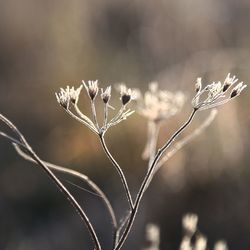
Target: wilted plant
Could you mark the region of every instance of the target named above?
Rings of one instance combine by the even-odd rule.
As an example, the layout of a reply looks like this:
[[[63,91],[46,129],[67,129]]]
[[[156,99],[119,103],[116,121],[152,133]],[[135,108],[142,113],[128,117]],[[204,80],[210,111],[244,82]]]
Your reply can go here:
[[[1,135],[9,140],[14,146],[16,150],[22,157],[35,163],[41,167],[56,185],[61,192],[65,195],[86,225],[94,244],[94,249],[98,250],[102,249],[98,236],[83,208],[78,203],[74,197],[51,170],[63,172],[74,176],[81,179],[101,197],[107,209],[112,220],[113,228],[113,250],[121,249],[129,234],[137,213],[142,198],[157,170],[171,157],[191,140],[197,136],[207,128],[214,119],[217,112],[213,109],[203,123],[191,133],[182,139],[174,143],[177,138],[191,123],[198,111],[209,109],[222,105],[240,95],[242,91],[246,86],[241,82],[234,87],[238,80],[235,76],[231,77],[229,73],[223,84],[220,82],[215,82],[202,88],[201,78],[198,78],[195,85],[196,93],[192,101],[192,112],[187,120],[165,143],[162,147],[157,148],[158,133],[161,127],[168,118],[179,112],[183,105],[186,98],[182,92],[173,93],[166,91],[159,90],[157,82],[149,85],[149,89],[144,96],[137,90],[129,89],[123,83],[120,87],[120,95],[121,105],[117,113],[113,117],[109,118],[109,108],[113,109],[110,103],[111,99],[111,85],[104,90],[99,88],[98,81],[92,81],[84,82],[76,89],[72,87],[61,88],[59,93],[56,93],[57,101],[70,116],[86,126],[98,136],[104,151],[118,173],[121,181],[123,185],[129,207],[129,212],[118,226],[118,223],[113,209],[108,199],[99,187],[86,176],[74,170],[62,167],[43,161],[33,150],[16,126],[4,116],[0,113],[0,119],[15,133],[16,138],[0,131]],[[122,169],[110,152],[105,141],[105,133],[114,126],[127,119],[135,111],[128,108],[130,102],[137,99],[137,111],[147,119],[148,125],[148,134],[146,146],[143,155],[144,159],[148,159],[148,168],[140,187],[135,200],[132,199],[130,189]],[[78,99],[84,86],[90,100],[92,119],[83,113],[78,106]],[[183,221],[187,234],[184,238],[182,245],[188,246],[189,238],[195,231],[195,225],[198,220],[194,215]],[[100,118],[96,111],[96,106],[95,101],[99,94],[103,103],[103,116],[101,123]],[[200,237],[196,242],[194,249],[203,249],[206,244],[205,238]],[[167,150],[172,144],[172,149],[168,151]],[[181,249],[192,249],[194,248],[187,248],[181,247]],[[215,249],[220,249],[219,246]]]

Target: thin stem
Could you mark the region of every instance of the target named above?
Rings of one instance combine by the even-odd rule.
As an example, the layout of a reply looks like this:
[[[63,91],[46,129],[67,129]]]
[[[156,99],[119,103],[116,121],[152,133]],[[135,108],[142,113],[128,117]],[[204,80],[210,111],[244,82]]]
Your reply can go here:
[[[117,222],[115,214],[111,204],[110,203],[107,197],[101,189],[87,176],[77,171],[67,168],[63,167],[44,161],[43,161],[49,168],[59,172],[65,173],[80,179],[86,183],[93,191],[95,191],[102,200],[108,211],[111,218],[112,223],[114,230],[115,234],[116,233],[117,227]],[[21,150],[21,148],[17,145],[13,143],[14,147],[18,154],[26,160],[37,164],[37,162],[27,154]]]
[[[1,136],[11,141],[13,145],[16,145],[23,146],[23,144],[21,142],[14,138],[1,131],[0,132],[0,136]]]
[[[2,120],[9,128],[13,130],[20,139],[32,158],[40,165],[45,172],[55,184],[58,188],[66,197],[69,201],[85,224],[86,225],[94,244],[96,250],[101,250],[101,246],[94,229],[89,219],[79,204],[68,190],[53,173],[47,166],[36,154],[28,143],[25,138],[17,128],[14,124],[1,114],[0,115],[0,120]]]
[[[207,127],[211,125],[211,124],[214,120],[217,114],[217,110],[215,109],[213,109],[210,113],[206,120],[190,134],[185,137],[181,140],[177,142],[169,152],[164,156],[162,158],[158,163],[155,169],[154,175],[171,157],[172,157],[178,152],[192,140],[193,140],[203,132]]]
[[[97,128],[94,127],[89,124],[89,123],[82,119],[77,116],[68,109],[65,109],[66,112],[72,117],[79,122],[83,124],[89,128],[90,130],[96,134],[98,134]]]
[[[106,129],[107,128],[108,118],[108,105],[106,102],[104,105],[104,119],[103,128]]]
[[[119,240],[120,234],[122,230],[127,223],[130,217],[131,213],[131,211],[129,211],[129,212],[121,221],[121,223],[118,229],[116,234],[115,245],[117,244]]]
[[[195,109],[194,108],[189,118],[171,137],[158,151],[151,165],[151,166],[144,179],[141,186],[135,201],[133,210],[132,211],[127,225],[124,231],[124,232],[115,248],[115,250],[120,250],[128,236],[136,216],[140,203],[141,200],[149,183],[152,179],[151,177],[154,172],[155,167],[160,158],[165,151],[183,130],[188,127],[188,126],[192,121],[195,114],[197,110]]]
[[[87,121],[85,122],[87,122],[93,127],[95,127],[94,123],[85,115],[82,113],[77,104],[75,104],[74,107],[76,112],[79,116],[80,117],[85,120]]]
[[[104,151],[116,169],[119,175],[121,180],[124,187],[128,202],[131,210],[133,209],[133,202],[130,191],[128,186],[127,181],[123,172],[121,168],[117,162],[115,160],[109,151],[106,145],[104,138],[104,134],[100,134],[99,136],[101,144],[104,150]]]
[[[125,111],[126,107],[127,106],[122,105],[122,106],[116,115],[111,119],[109,123],[111,124],[112,123],[118,120],[124,111]]]
[[[91,100],[91,108],[93,116],[95,127],[96,125],[97,130],[99,130],[99,125],[98,124],[96,111],[95,106],[94,100]]]
[[[151,131],[149,141],[150,139],[149,146],[149,153],[148,170],[149,170],[155,156],[156,151],[157,143],[160,127],[161,126],[157,123],[153,121],[154,122],[150,122],[150,124],[148,126],[152,127],[148,129],[152,130]]]

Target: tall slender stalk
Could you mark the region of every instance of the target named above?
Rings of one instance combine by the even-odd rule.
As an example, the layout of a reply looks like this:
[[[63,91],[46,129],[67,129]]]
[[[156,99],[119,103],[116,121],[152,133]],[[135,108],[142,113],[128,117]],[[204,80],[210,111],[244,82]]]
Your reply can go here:
[[[65,195],[67,199],[76,211],[82,220],[85,224],[89,232],[94,244],[95,248],[95,250],[101,250],[101,246],[99,240],[93,227],[86,214],[70,192],[68,190],[61,182],[53,173],[48,167],[36,154],[28,143],[25,138],[15,125],[4,116],[0,113],[0,120],[1,120],[17,135],[27,151],[28,151],[30,155],[44,171],[50,178],[55,184],[61,192]]]
[[[142,183],[138,193],[134,204],[134,208],[132,210],[131,215],[129,219],[126,227],[118,243],[115,248],[115,250],[120,250],[128,236],[129,233],[131,229],[137,213],[140,203],[141,200],[149,184],[148,182],[152,180],[151,176],[154,172],[154,170],[160,158],[165,151],[177,137],[180,133],[184,131],[192,121],[194,116],[197,111],[198,110],[194,109],[193,110],[187,121],[179,128],[163,146],[158,150],[149,170],[146,175]]]
[[[123,186],[124,187],[128,202],[131,210],[133,210],[134,204],[133,206],[133,201],[131,195],[127,182],[126,178],[121,168],[117,162],[115,160],[109,151],[106,145],[106,143],[104,137],[104,133],[103,133],[99,135],[100,141],[104,151],[116,169],[121,179]]]

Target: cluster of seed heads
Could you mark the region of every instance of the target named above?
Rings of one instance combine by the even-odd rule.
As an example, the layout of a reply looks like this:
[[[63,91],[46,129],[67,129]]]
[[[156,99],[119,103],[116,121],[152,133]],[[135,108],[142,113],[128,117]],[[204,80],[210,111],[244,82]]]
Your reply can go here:
[[[183,233],[184,233],[182,241],[180,245],[180,250],[207,250],[209,249],[207,245],[207,240],[206,236],[202,234],[198,228],[198,216],[195,214],[187,214],[183,217],[182,221]],[[226,242],[222,240],[220,240],[215,243],[213,250],[228,250],[228,248]]]
[[[120,92],[121,107],[116,115],[108,122],[108,108],[114,108],[109,104],[111,97],[111,86],[108,86],[105,90],[98,87],[98,80],[93,81],[91,80],[86,83],[82,80],[82,85],[76,89],[68,86],[65,89],[61,88],[59,93],[56,93],[56,97],[59,104],[72,116],[76,119],[80,120],[92,130],[96,133],[100,133],[117,124],[124,120],[134,112],[133,110],[127,109],[127,105],[133,100],[137,99],[137,109],[138,113],[144,116],[150,121],[158,122],[166,119],[176,114],[182,107],[185,101],[185,95],[181,92],[172,93],[172,92],[164,90],[159,90],[158,83],[154,82],[149,85],[149,90],[145,92],[143,98],[140,91],[138,90],[127,88],[125,84],[121,84],[119,88]],[[239,95],[248,86],[242,82],[239,83],[235,86],[238,80],[235,76],[231,76],[229,72],[223,83],[219,81],[210,84],[203,88],[202,85],[202,79],[198,77],[195,86],[196,94],[192,101],[192,105],[195,110],[204,110],[216,107],[226,103]],[[78,102],[81,91],[83,87],[84,87],[91,101],[92,110],[94,122],[88,117],[82,113],[78,107]],[[99,126],[95,109],[95,100],[99,93],[104,105],[104,121],[103,126]],[[77,116],[70,109],[72,105],[75,109]]]
[[[144,95],[140,94],[140,98],[141,97],[138,101],[138,112],[147,119],[151,121],[158,122],[165,120],[174,115],[181,110],[185,101],[185,95],[181,92],[179,91],[175,93],[165,90],[160,90],[157,82],[153,82],[149,84],[149,88],[148,91],[146,91]]]
[[[195,110],[204,110],[208,109],[213,108],[226,103],[236,97],[240,95],[243,90],[248,86],[242,82],[238,83],[235,87],[234,85],[238,82],[238,80],[235,76],[231,77],[229,73],[225,79],[223,84],[219,81],[208,85],[202,89],[202,82],[201,78],[197,78],[197,80],[195,86],[196,94],[192,101],[192,104]],[[228,93],[230,89],[232,89],[230,93],[229,95]]]
[[[109,104],[111,97],[111,86],[109,86],[104,90],[103,88],[99,88],[98,84],[98,80],[94,81],[89,81],[86,83],[82,80],[82,85],[76,89],[72,87],[67,86],[65,89],[61,88],[59,93],[56,93],[56,97],[58,102],[71,116],[87,125],[91,130],[98,134],[105,132],[109,128],[119,123],[124,120],[134,112],[127,108],[127,106],[131,101],[135,99],[136,93],[134,91],[122,84],[120,87],[120,93],[121,107],[117,114],[108,122],[108,108],[114,108]],[[93,121],[87,116],[82,113],[78,107],[78,102],[81,91],[83,87],[84,87],[91,101],[92,113],[94,120]],[[99,89],[101,99],[104,105],[104,123],[101,129],[97,120],[97,115],[95,109],[95,102],[97,95],[98,97]],[[71,111],[71,107],[75,108],[76,114]]]

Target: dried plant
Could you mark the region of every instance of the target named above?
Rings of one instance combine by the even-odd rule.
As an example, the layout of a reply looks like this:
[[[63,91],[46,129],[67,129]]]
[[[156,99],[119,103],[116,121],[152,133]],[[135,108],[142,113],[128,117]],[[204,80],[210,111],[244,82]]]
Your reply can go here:
[[[198,216],[195,214],[187,214],[183,216],[182,223],[183,230],[184,234],[180,245],[180,250],[208,250],[207,239],[200,231],[198,228]],[[220,240],[215,243],[213,250],[228,250],[228,248],[226,242],[222,240]]]
[[[117,172],[123,185],[129,208],[129,212],[124,217],[119,224],[111,204],[106,196],[98,186],[85,175],[74,170],[43,161],[34,151],[21,133],[13,123],[0,113],[0,119],[15,133],[15,137],[0,131],[0,135],[9,140],[15,148],[18,154],[25,159],[33,162],[40,166],[51,179],[57,187],[67,198],[87,227],[94,244],[94,249],[98,250],[102,249],[98,236],[83,208],[78,203],[74,197],[52,171],[59,171],[73,176],[82,180],[101,197],[107,209],[112,220],[113,230],[113,250],[121,249],[125,242],[133,225],[135,219],[142,199],[155,174],[167,161],[171,157],[193,139],[201,133],[209,126],[216,116],[217,112],[213,109],[201,125],[188,135],[180,140],[175,142],[178,137],[191,123],[198,111],[210,109],[226,103],[231,100],[240,95],[243,90],[247,86],[240,82],[235,87],[231,87],[238,81],[235,76],[231,77],[229,73],[223,84],[220,82],[213,83],[202,88],[201,78],[198,78],[195,87],[196,93],[192,101],[192,111],[189,117],[164,144],[162,147],[157,147],[158,136],[161,126],[163,126],[165,121],[176,114],[180,111],[186,99],[182,92],[172,93],[168,91],[158,90],[158,83],[151,83],[148,90],[143,96],[139,91],[128,88],[123,83],[120,87],[120,97],[121,105],[116,114],[110,118],[109,109],[114,109],[111,105],[111,86],[108,86],[105,90],[99,87],[97,80],[93,81],[84,82],[77,88],[67,86],[64,90],[62,87],[56,96],[58,102],[66,113],[79,122],[87,127],[98,136],[103,149],[109,159]],[[114,126],[125,120],[135,112],[127,107],[137,98],[137,106],[136,111],[147,119],[148,127],[148,134],[146,146],[143,155],[145,159],[148,159],[148,168],[134,201],[132,198],[130,189],[122,169],[110,152],[105,141],[105,133]],[[183,220],[183,225],[185,233],[180,249],[194,249],[199,250],[206,249],[206,238],[200,234],[197,238],[194,246],[191,246],[190,240],[192,236],[197,230],[197,225],[198,217],[195,215],[187,215]],[[87,116],[78,106],[78,102],[82,89],[85,89],[89,98],[90,102],[92,117]],[[147,228],[147,238],[153,242],[151,249],[159,249],[159,231],[152,225]],[[100,122],[100,116],[96,111],[96,99],[100,95],[103,106],[102,122]],[[215,249],[226,249],[222,243],[217,243]],[[227,95],[229,89],[233,90]],[[172,149],[167,151],[172,144]]]

